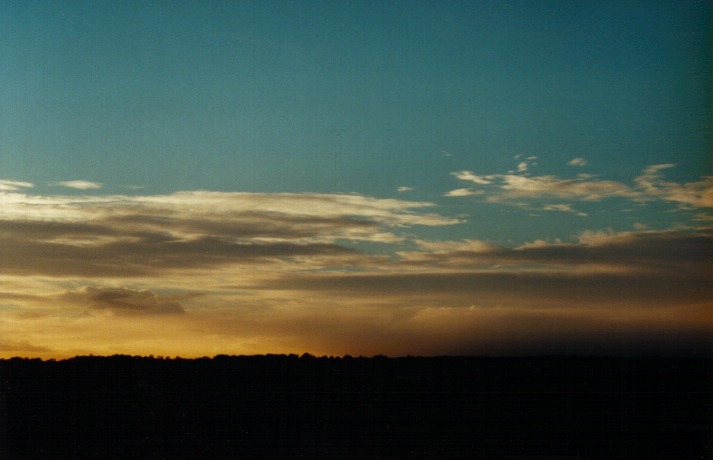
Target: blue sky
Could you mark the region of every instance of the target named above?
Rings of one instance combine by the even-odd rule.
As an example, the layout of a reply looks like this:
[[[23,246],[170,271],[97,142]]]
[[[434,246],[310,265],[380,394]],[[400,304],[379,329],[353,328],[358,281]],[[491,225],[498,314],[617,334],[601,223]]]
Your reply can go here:
[[[150,2],[4,2],[0,9],[0,188],[6,208],[5,224],[55,221],[67,224],[80,216],[104,229],[90,239],[95,244],[126,229],[110,226],[101,211],[116,206],[116,215],[143,205],[152,217],[177,218],[172,206],[184,199],[201,215],[193,200],[197,195],[231,219],[254,199],[255,211],[283,217],[253,223],[272,232],[307,216],[319,225],[338,225],[327,203],[342,203],[344,229],[312,238],[374,258],[387,257],[399,268],[346,260],[322,266],[316,258],[308,266],[350,272],[411,270],[414,249],[441,255],[446,251],[518,250],[529,244],[588,244],[588,236],[643,238],[683,231],[695,238],[709,230],[712,203],[713,87],[711,64],[713,7],[706,1],[546,1],[398,2],[394,1]],[[81,292],[90,297],[105,288],[144,300],[137,292],[191,292],[192,288],[122,268],[121,276],[87,280],[84,269],[60,276],[37,262],[37,272],[8,263],[13,276],[52,276],[50,292]],[[299,216],[277,205],[259,206],[279,197],[304,211]],[[443,270],[442,261],[420,255],[421,269]],[[373,239],[357,230],[356,221],[373,226]],[[206,226],[199,238],[220,238]],[[128,272],[135,273],[130,287],[123,281]],[[56,235],[51,244],[70,244]],[[489,257],[491,269],[503,263]],[[201,196],[199,191],[228,193]],[[302,199],[318,202],[310,209]]]
[[[5,4],[2,22],[2,105],[1,166],[6,178],[39,183],[73,179],[101,182],[107,192],[140,185],[147,194],[196,189],[278,192],[354,192],[377,196],[395,196],[399,186],[413,187],[410,196],[434,201],[457,184],[449,173],[463,169],[495,174],[517,167],[516,155],[538,158],[537,173],[571,176],[568,160],[585,157],[589,164],[585,172],[628,182],[649,164],[677,163],[668,175],[686,182],[710,173],[710,5],[705,2],[612,2],[589,4],[574,2],[259,2],[163,3],[25,2]],[[486,211],[495,220],[494,212],[465,199],[452,212]],[[595,225],[620,226],[598,220]]]

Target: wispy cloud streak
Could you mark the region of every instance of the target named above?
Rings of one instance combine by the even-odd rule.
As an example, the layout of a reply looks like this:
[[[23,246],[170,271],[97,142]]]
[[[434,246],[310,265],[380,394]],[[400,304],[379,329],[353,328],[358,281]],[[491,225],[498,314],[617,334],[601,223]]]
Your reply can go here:
[[[57,182],[56,185],[68,188],[71,188],[81,190],[94,190],[102,188],[103,184],[97,182],[93,182],[84,180],[73,180],[67,181]]]
[[[0,180],[0,192],[5,191],[16,191],[20,190],[24,188],[30,188],[34,187],[34,184],[27,182],[22,181],[6,180]]]
[[[200,267],[206,268],[245,263],[270,263],[291,258],[353,256],[357,251],[336,243],[337,241],[394,243],[402,240],[401,229],[416,225],[437,226],[455,224],[457,220],[419,211],[432,205],[428,203],[397,200],[382,200],[357,195],[263,194],[220,193],[199,191],[159,196],[141,196],[45,197],[6,193],[2,196],[6,204],[0,212],[0,264],[6,273],[41,274],[59,276],[137,276],[155,275],[162,270],[176,270]]]
[[[578,174],[574,177],[564,178],[552,175],[531,176],[527,174],[527,168],[518,168],[518,173],[480,175],[470,171],[459,171],[451,174],[459,180],[472,183],[471,187],[452,190],[444,195],[454,197],[476,195],[483,195],[487,201],[520,206],[523,199],[536,200],[549,200],[553,199],[586,202],[596,202],[611,198],[622,198],[637,202],[661,201],[674,203],[681,207],[696,208],[704,208],[713,207],[713,177],[705,177],[698,181],[679,183],[664,180],[662,171],[675,166],[671,163],[647,166],[630,184],[604,179],[588,174]],[[587,162],[578,158],[569,162],[574,166],[584,166]],[[552,208],[544,210],[557,210]]]

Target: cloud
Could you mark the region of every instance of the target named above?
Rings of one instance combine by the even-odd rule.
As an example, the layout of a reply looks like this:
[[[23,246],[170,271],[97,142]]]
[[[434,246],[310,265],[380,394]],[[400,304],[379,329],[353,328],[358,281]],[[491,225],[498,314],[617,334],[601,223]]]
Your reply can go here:
[[[125,288],[85,287],[77,291],[68,292],[64,296],[65,300],[74,303],[87,306],[90,310],[108,312],[113,314],[134,315],[150,315],[181,314],[185,313],[183,306],[177,301],[171,298],[161,297],[149,290],[136,290]]]
[[[295,270],[279,265],[200,269],[177,276],[171,271],[153,279],[101,281],[99,287],[79,278],[70,282],[84,287],[65,290],[69,280],[57,280],[55,290],[33,285],[31,306],[0,315],[0,330],[6,343],[41,345],[47,349],[5,350],[6,354],[55,356],[88,353],[164,354],[198,356],[220,353],[298,353],[306,350],[318,354],[519,354],[551,352],[629,352],[633,350],[701,351],[713,332],[711,269],[713,229],[628,232],[584,231],[575,242],[541,240],[516,247],[505,247],[479,240],[443,241],[413,240],[414,251],[402,252],[375,264],[372,271],[325,270],[329,263],[309,255],[307,260],[316,264]],[[14,307],[24,301],[14,279],[2,276],[0,290],[15,289],[7,296]],[[187,292],[202,294],[163,295],[159,292]],[[1,295],[0,305],[7,305]]]
[[[34,184],[28,182],[8,180],[0,180],[0,192],[5,191],[17,191],[23,188],[30,188],[34,187]]]
[[[533,166],[538,164],[534,161],[538,158],[535,156],[529,156],[524,160],[519,162],[515,171],[507,171],[510,173],[518,173],[523,174],[527,173],[531,165]],[[518,154],[513,157],[514,159],[518,160],[522,158],[522,154]],[[472,176],[475,177],[477,176]]]
[[[465,251],[474,252],[489,252],[498,247],[485,241],[468,239],[460,241],[436,241],[416,240],[415,242],[418,247],[431,253],[456,252],[461,252]]]
[[[467,188],[462,188],[458,189],[452,190],[444,194],[444,196],[451,197],[460,197],[477,195],[485,193],[484,191],[480,190],[475,190]]]
[[[713,221],[713,215],[706,213],[698,213],[694,216],[693,221],[704,222],[708,222]]]
[[[692,270],[687,264],[671,262],[669,267],[647,271],[642,265],[619,261],[621,267],[617,273],[616,267],[597,266],[596,262],[585,259],[586,250],[554,247],[510,252],[483,254],[433,255],[431,263],[435,264],[429,271],[426,257],[414,261],[422,268],[419,272],[352,274],[343,273],[305,276],[297,274],[287,275],[278,282],[266,282],[264,289],[281,289],[296,290],[313,297],[326,296],[336,302],[339,297],[356,296],[367,304],[372,302],[383,303],[387,298],[398,304],[419,307],[438,305],[453,307],[475,304],[485,307],[536,308],[565,308],[572,312],[587,308],[670,308],[682,305],[701,305],[709,303],[713,295],[710,269],[700,272]],[[579,260],[569,263],[562,257],[566,254],[574,254]],[[539,265],[539,269],[527,266],[528,259]],[[685,270],[679,274],[670,268],[674,266]],[[614,265],[618,262],[603,260]],[[441,270],[450,266],[451,270]]]
[[[661,174],[660,172],[666,169],[674,168],[677,165],[670,163],[668,164],[660,164],[647,166],[642,172],[642,174],[635,179],[635,182],[641,187],[645,189],[650,189],[655,187],[656,182],[660,182]]]
[[[605,348],[610,341],[645,336],[650,343],[700,343],[712,333],[713,228],[631,231],[585,231],[569,241],[541,239],[517,246],[505,246],[482,240],[431,241],[414,237],[414,226],[440,227],[457,224],[460,220],[436,214],[433,203],[368,197],[354,194],[256,194],[197,191],[160,195],[41,196],[9,191],[0,194],[0,334],[7,345],[0,353],[13,354],[12,347],[25,348],[22,354],[134,353],[196,356],[224,353],[300,352],[367,354],[529,352],[544,342],[553,348],[584,343]],[[504,176],[461,174],[474,179],[471,190],[481,193],[506,192]],[[556,212],[576,212],[572,202],[556,199],[532,204]],[[643,180],[659,191],[662,169],[653,168]],[[580,182],[600,181],[594,176],[576,177]],[[384,252],[367,253],[378,242]],[[630,185],[643,195],[644,186]]]
[[[478,175],[471,171],[462,171],[451,173],[459,180],[472,183],[476,187],[456,189],[446,193],[445,196],[463,196],[479,194],[486,194],[486,201],[522,206],[521,199],[540,200],[549,200],[553,199],[590,202],[600,201],[611,198],[621,198],[640,203],[655,201],[672,202],[683,208],[692,208],[713,207],[713,177],[705,177],[700,180],[687,183],[679,183],[663,180],[662,171],[676,166],[672,164],[660,164],[647,166],[639,176],[635,177],[631,184],[602,179],[588,174],[579,174],[571,178],[563,178],[552,175],[531,176],[511,173],[501,174]],[[527,169],[518,167],[518,171],[524,173]],[[578,160],[577,165],[582,165]]]
[[[336,266],[363,256],[365,261],[369,256],[346,246],[347,242],[369,241],[379,243],[394,243],[403,240],[402,231],[416,225],[432,226],[451,225],[460,221],[431,213],[416,212],[433,205],[423,202],[375,199],[358,195],[268,194],[221,193],[198,191],[155,196],[115,196],[49,197],[8,194],[0,195],[5,204],[0,210],[0,267],[5,273],[95,277],[157,276],[161,273],[198,269],[217,269],[238,264],[292,264],[295,269],[306,265],[305,258],[318,258],[324,265],[331,258]]]
[[[74,180],[70,181],[64,181],[56,183],[56,185],[81,190],[88,190],[99,189],[103,187],[103,184],[97,182],[93,182],[82,180]]]
[[[552,205],[547,205],[543,207],[543,210],[549,211],[570,212],[574,212],[574,211],[571,207],[571,205],[563,204],[554,204]]]
[[[678,203],[682,206],[692,208],[713,207],[713,176],[709,176],[697,181],[681,184],[664,180],[662,172],[667,169],[675,167],[675,164],[659,164],[649,166],[643,170],[642,174],[634,179],[635,183],[647,196]]]
[[[634,197],[640,195],[623,184],[613,181],[593,180],[587,177],[578,177],[570,179],[564,179],[553,176],[525,176],[510,174],[479,176],[470,171],[463,171],[452,174],[461,180],[472,182],[477,185],[493,185],[494,192],[491,188],[490,201],[504,201],[521,198],[554,198],[590,201],[598,201],[608,197],[620,196],[627,197]]]
[[[0,219],[15,219],[60,222],[85,222],[127,219],[144,220],[144,224],[163,225],[167,232],[178,223],[185,222],[231,225],[259,220],[263,223],[278,222],[297,225],[301,222],[318,227],[335,225],[335,235],[344,224],[351,229],[372,225],[386,227],[437,226],[457,224],[459,220],[421,211],[435,205],[431,203],[391,199],[380,199],[354,194],[291,194],[283,193],[269,194],[194,191],[152,196],[90,196],[74,197],[52,196],[33,196],[15,193],[3,193],[0,198],[5,206],[0,211]],[[362,230],[364,234],[369,234],[370,230]],[[268,230],[275,227],[268,225]]]
[[[527,177],[515,175],[504,175],[500,178],[500,187],[504,192],[502,197],[506,199],[519,198],[528,198],[551,197],[563,199],[574,199],[586,201],[598,201],[608,197],[619,196],[634,196],[629,188],[615,181],[589,180],[583,178],[563,179],[553,176],[541,176]]]
[[[470,171],[462,171],[451,173],[460,180],[472,182],[479,185],[488,185],[493,183],[493,180],[498,178],[498,175],[477,175]]]
[[[548,211],[552,211],[569,213],[573,213],[577,215],[582,217],[587,216],[587,214],[573,209],[571,205],[567,204],[553,204],[549,205],[545,205],[541,210]]]
[[[569,160],[568,164],[571,166],[580,167],[588,165],[588,161],[583,158],[579,157]]]
[[[15,341],[11,340],[2,340],[0,343],[0,353],[24,354],[28,353],[32,354],[43,353],[47,353],[51,351],[48,347],[40,346],[31,344],[25,340],[19,340]]]
[[[184,239],[178,239],[167,232],[124,229],[98,226],[86,226],[97,230],[89,233],[76,231],[77,224],[39,224],[35,234],[51,234],[52,240],[35,240],[26,236],[8,233],[0,239],[0,265],[6,273],[27,274],[43,274],[53,276],[115,277],[156,275],[162,272],[200,268],[207,269],[235,264],[258,263],[271,263],[279,259],[315,256],[334,256],[355,254],[354,250],[327,243],[305,243],[281,241],[236,241],[218,236],[205,235]],[[0,221],[0,229],[7,223]],[[102,239],[103,234],[110,235]],[[4,227],[16,226],[11,224]]]
[[[474,303],[530,305],[565,305],[570,301],[570,307],[611,303],[646,305],[675,305],[705,302],[713,296],[713,269],[709,262],[713,257],[713,229],[623,232],[584,231],[576,243],[550,242],[541,240],[511,248],[476,241],[446,242],[418,245],[421,250],[398,252],[402,264],[413,267],[416,273],[386,274],[372,278],[351,277],[348,282],[356,285],[383,282],[379,289],[404,295],[409,291],[416,295],[440,293],[441,296],[471,297]],[[399,285],[409,286],[403,293],[397,289]],[[363,293],[369,292],[369,286],[362,286]],[[339,287],[339,280],[329,280]]]
[[[402,186],[398,187],[397,191],[401,193],[402,192],[406,192],[414,190],[414,188],[413,187],[405,186]]]

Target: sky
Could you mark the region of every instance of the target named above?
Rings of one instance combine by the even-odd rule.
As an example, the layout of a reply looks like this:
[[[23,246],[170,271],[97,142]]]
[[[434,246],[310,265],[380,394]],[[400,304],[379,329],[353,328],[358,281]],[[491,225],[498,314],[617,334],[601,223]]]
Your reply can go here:
[[[5,1],[0,6],[0,357],[23,356],[61,358],[82,354],[121,354],[195,357],[219,354],[308,353],[319,355],[713,354],[713,46],[711,1],[294,1],[125,1]]]

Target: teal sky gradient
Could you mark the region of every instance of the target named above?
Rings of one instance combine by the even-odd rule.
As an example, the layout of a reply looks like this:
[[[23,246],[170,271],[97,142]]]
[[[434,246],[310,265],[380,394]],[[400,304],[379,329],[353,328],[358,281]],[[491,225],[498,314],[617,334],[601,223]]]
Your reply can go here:
[[[198,189],[267,192],[351,192],[382,197],[404,197],[441,203],[452,214],[475,214],[480,223],[447,230],[459,236],[492,238],[528,214],[467,199],[443,199],[442,194],[460,186],[450,173],[462,170],[495,175],[517,167],[516,155],[538,158],[532,174],[572,176],[571,158],[585,158],[589,165],[580,171],[628,183],[648,165],[675,162],[667,177],[686,183],[711,173],[711,2],[277,2],[5,2],[0,22],[0,167],[5,178],[41,184],[73,179],[102,182],[104,192],[127,193],[127,186],[140,186],[143,194]],[[579,217],[559,215],[554,223],[532,218],[531,235],[515,230],[515,240],[572,235],[585,223]],[[595,209],[584,227],[629,227],[631,217],[598,216]],[[644,210],[637,217],[656,227],[670,223]],[[414,189],[402,194],[395,192],[400,185]]]
[[[317,354],[713,353],[713,272],[709,262],[713,257],[713,3],[709,1],[141,1],[3,1],[0,11],[0,356],[64,356],[113,353],[198,356],[223,353],[309,352]]]

